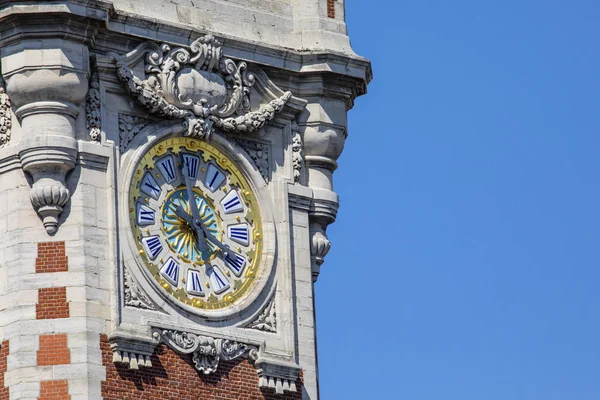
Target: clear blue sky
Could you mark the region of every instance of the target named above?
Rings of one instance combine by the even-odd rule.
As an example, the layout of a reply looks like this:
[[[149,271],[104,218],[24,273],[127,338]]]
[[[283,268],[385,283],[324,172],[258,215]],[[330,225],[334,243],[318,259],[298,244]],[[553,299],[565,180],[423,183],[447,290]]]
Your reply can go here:
[[[334,180],[342,201],[337,221],[328,231],[333,247],[323,266],[316,290],[322,399],[477,400],[600,400],[600,2],[580,0],[510,1],[483,0],[346,0],[347,22],[355,51],[372,60],[375,78],[367,96],[358,99],[349,119],[349,137]]]

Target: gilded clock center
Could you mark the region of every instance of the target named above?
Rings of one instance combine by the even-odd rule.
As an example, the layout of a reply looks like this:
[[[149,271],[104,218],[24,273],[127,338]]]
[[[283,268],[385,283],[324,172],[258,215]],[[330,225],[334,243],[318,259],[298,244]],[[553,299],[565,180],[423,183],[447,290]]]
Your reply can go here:
[[[190,207],[195,204],[198,211],[198,215],[206,233],[222,240],[221,222],[212,200],[198,188],[193,188],[194,202],[189,202],[186,187],[177,187],[168,193],[163,204],[161,212],[161,229],[168,245],[183,261],[191,263],[202,264],[215,257],[218,249],[213,243],[198,236],[198,230],[194,228],[192,218],[193,213]],[[199,241],[205,241],[208,246],[207,250],[203,251],[199,249]]]

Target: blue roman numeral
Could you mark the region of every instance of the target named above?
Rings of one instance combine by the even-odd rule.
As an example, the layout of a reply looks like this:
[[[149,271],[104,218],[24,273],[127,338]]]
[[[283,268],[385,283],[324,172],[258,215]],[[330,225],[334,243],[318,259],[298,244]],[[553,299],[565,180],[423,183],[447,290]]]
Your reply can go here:
[[[214,292],[218,294],[228,289],[229,285],[229,281],[218,267],[214,266],[210,273],[210,281]]]
[[[166,280],[174,286],[177,286],[178,279],[179,273],[179,265],[172,258],[168,258],[170,259],[165,263],[161,269],[161,273]]]
[[[245,265],[246,259],[242,256],[238,254],[234,253],[233,254],[229,254],[225,259],[225,261],[229,268],[238,276],[240,276],[241,272],[242,272]]]
[[[249,243],[249,236],[248,225],[244,223],[240,224],[234,225],[228,227],[228,235],[230,239],[236,242],[247,246]]]
[[[138,225],[143,226],[154,224],[155,220],[155,214],[154,210],[147,206],[137,202],[137,219]]]
[[[152,176],[151,173],[147,172],[144,177],[142,181],[142,186],[141,184],[140,190],[156,200],[157,200],[161,192],[161,190],[159,186],[155,180]]]
[[[213,193],[217,189],[224,180],[226,176],[213,164],[209,164],[206,176],[205,184]]]
[[[149,236],[151,237],[146,237],[141,240],[146,250],[146,252],[150,259],[153,260],[162,252],[163,248],[159,236]]]
[[[196,179],[197,177],[198,169],[199,165],[199,161],[198,157],[192,156],[184,153],[183,157],[187,166],[187,175],[188,177]]]
[[[159,167],[164,176],[166,176],[166,181],[169,183],[175,180],[176,175],[175,174],[175,169],[172,157],[168,156],[160,161],[159,162]]]
[[[243,211],[243,206],[240,198],[236,190],[232,190],[221,200],[221,204],[224,209],[226,214]]]
[[[200,296],[204,296],[204,292],[203,290],[199,272],[198,271],[188,270],[188,275],[186,287],[187,292],[194,295]]]

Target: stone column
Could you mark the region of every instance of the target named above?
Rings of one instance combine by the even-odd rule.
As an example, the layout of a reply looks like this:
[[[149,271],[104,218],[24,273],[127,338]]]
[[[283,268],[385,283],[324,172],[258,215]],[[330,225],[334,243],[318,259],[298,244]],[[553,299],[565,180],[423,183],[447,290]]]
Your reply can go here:
[[[19,156],[23,170],[33,177],[33,184],[30,194],[32,205],[41,218],[48,234],[53,235],[57,231],[60,216],[71,195],[65,184],[66,174],[74,168],[77,159],[76,120],[86,96],[88,86],[87,75],[89,58],[87,46],[79,43],[56,39],[38,40],[25,40],[3,49],[2,66],[3,76],[7,82],[7,91],[21,125],[22,137],[19,147]]]

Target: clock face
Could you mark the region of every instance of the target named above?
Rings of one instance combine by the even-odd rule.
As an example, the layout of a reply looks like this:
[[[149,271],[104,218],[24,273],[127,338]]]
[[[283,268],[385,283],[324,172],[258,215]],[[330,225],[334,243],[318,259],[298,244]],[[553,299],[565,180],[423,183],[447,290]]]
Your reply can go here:
[[[199,309],[214,310],[227,308],[241,300],[253,285],[259,269],[263,235],[259,208],[255,194],[237,165],[214,145],[199,140],[187,138],[171,138],[158,143],[148,150],[134,170],[129,196],[130,221],[140,261],[159,285],[171,296],[180,302]]]

